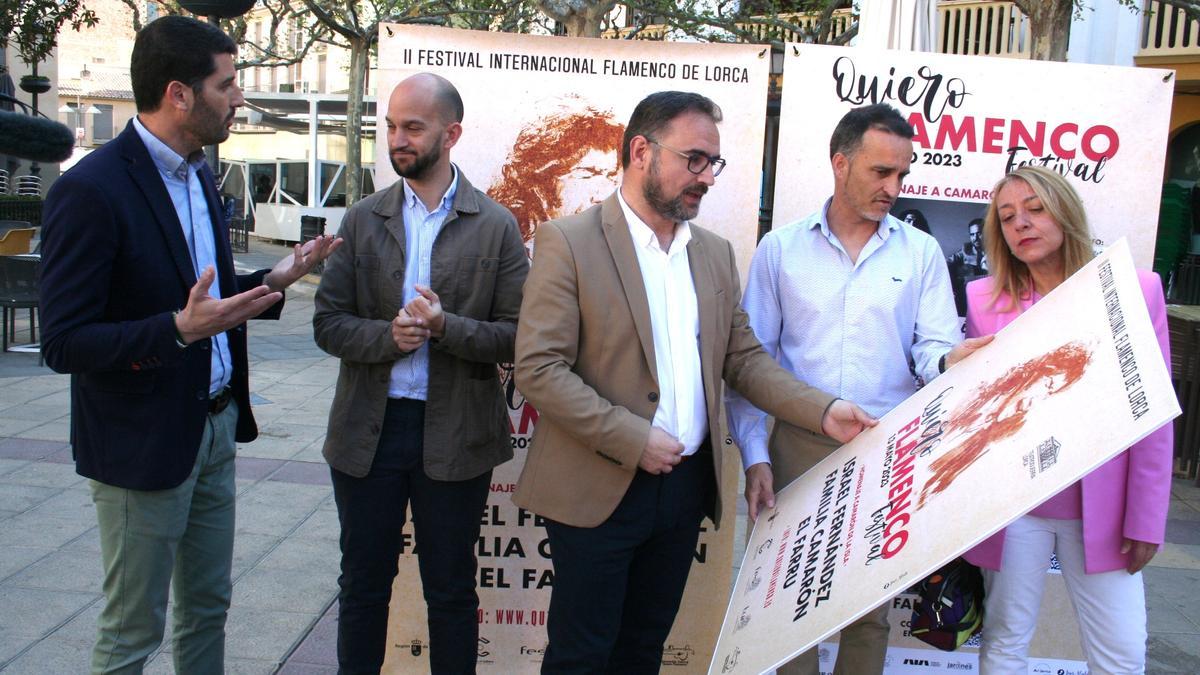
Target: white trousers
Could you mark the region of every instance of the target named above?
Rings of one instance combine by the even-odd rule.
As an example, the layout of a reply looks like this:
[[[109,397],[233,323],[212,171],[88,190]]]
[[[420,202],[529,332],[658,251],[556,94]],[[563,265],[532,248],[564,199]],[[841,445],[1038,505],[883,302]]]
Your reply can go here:
[[[1067,590],[1077,616],[1084,654],[1093,675],[1110,674],[1144,673],[1147,635],[1145,599],[1141,572],[1131,575],[1124,569],[1095,574],[1085,574],[1081,520],[1061,520],[1024,516],[1007,528],[1001,569],[997,571],[983,570],[986,593],[980,664],[981,675],[1028,675],[1027,654],[1036,624],[1051,554],[1057,554]]]

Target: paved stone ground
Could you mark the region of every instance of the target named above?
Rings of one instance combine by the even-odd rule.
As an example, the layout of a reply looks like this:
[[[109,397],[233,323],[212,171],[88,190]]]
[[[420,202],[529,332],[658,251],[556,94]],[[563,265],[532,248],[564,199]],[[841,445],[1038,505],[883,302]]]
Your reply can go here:
[[[336,673],[334,650],[338,528],[327,469],[319,454],[338,364],[314,346],[311,335],[313,284],[302,281],[290,290],[284,314],[280,321],[255,322],[250,326],[251,394],[262,433],[256,442],[240,446],[237,467],[238,500],[233,603],[228,626],[228,673],[311,675]],[[0,672],[37,674],[86,672],[100,601],[101,573],[94,513],[86,481],[75,474],[68,445],[68,378],[39,365],[36,353],[0,353]],[[1166,545],[1146,573],[1150,628],[1150,673],[1200,673],[1200,509],[1200,490],[1191,481],[1175,480]],[[251,269],[270,265],[287,250],[253,240],[250,253],[237,255],[240,268]],[[148,673],[172,673],[169,640],[149,664]],[[27,321],[18,321],[19,339],[27,339]],[[736,532],[744,532],[744,510]]]

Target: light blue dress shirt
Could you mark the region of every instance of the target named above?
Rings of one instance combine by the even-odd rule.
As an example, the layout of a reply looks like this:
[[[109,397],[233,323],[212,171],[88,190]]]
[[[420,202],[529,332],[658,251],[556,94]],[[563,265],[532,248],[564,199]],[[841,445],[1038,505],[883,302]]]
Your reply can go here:
[[[450,185],[435,209],[431,213],[410,187],[405,179],[401,179],[404,192],[403,215],[405,230],[405,275],[402,305],[406,305],[418,295],[414,288],[416,284],[430,287],[430,270],[432,250],[437,237],[451,212],[458,185],[458,169],[452,165],[453,177]],[[405,398],[425,401],[427,397],[429,354],[429,343],[427,341],[410,355],[396,361],[391,370],[388,398]]]
[[[938,362],[959,339],[958,319],[945,260],[936,239],[888,215],[854,262],[829,228],[826,217],[829,201],[817,214],[766,234],[754,256],[742,302],[754,331],[766,351],[801,380],[828,393],[856,403],[873,416],[883,415],[918,390],[915,374],[927,382],[938,375]],[[730,432],[741,449],[745,467],[768,460],[767,416],[731,389],[725,389]]]
[[[205,161],[203,153],[198,152],[185,159],[151,133],[135,115],[133,122],[134,127],[147,149],[164,183],[178,217],[191,259],[194,273],[198,277],[206,267],[211,266],[217,274],[209,290],[210,297],[221,299],[220,276],[216,255],[213,221],[203,189],[199,172]],[[226,335],[222,332],[212,337],[210,380],[210,395],[215,395],[228,385],[232,375],[232,360]]]

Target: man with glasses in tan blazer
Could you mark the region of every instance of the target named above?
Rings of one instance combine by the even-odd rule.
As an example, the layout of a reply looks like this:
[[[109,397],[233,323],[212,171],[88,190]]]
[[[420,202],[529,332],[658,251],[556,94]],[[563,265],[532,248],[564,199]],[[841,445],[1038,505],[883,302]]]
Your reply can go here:
[[[516,342],[516,384],[541,415],[513,502],[548,519],[547,527],[555,573],[543,672],[658,672],[664,642],[679,606],[704,515],[719,525],[721,447],[710,440],[718,432],[722,380],[761,408],[793,424],[847,441],[875,421],[856,406],[800,383],[762,350],[739,306],[740,290],[733,249],[727,241],[691,223],[704,196],[724,166],[717,127],[722,112],[711,100],[690,92],[658,92],[639,102],[625,131],[622,149],[623,182],[616,194],[581,214],[543,224],[538,230],[533,264],[525,289]]]

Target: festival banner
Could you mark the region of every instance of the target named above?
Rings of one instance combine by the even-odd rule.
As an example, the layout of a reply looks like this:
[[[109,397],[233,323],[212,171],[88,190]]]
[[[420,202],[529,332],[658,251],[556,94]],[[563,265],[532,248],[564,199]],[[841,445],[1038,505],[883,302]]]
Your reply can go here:
[[[450,156],[468,179],[514,213],[529,248],[538,224],[553,218],[576,213],[608,197],[619,183],[619,153],[624,127],[638,101],[657,90],[687,90],[707,95],[723,109],[724,120],[719,126],[728,165],[707,194],[696,222],[731,240],[743,273],[755,248],[761,179],[769,50],[761,46],[694,44],[548,37],[387,24],[381,28],[377,95],[382,116],[395,83],[416,72],[434,72],[453,82],[465,101],[464,133]],[[554,577],[544,528],[538,518],[510,503],[538,415],[514,387],[509,370],[501,376],[510,409],[515,460],[496,468],[478,547],[480,608],[479,672],[505,673],[537,672],[546,646],[545,622]],[[732,571],[732,544],[740,460],[727,441],[723,527],[718,534],[707,521],[697,549],[682,608],[663,657],[664,672],[703,672],[714,647]],[[428,669],[428,637],[415,555],[406,548],[394,588],[385,672],[422,672]],[[380,118],[375,181],[381,189],[398,179],[390,166]]]
[[[1179,409],[1139,285],[1127,242],[1123,238],[1002,330],[992,343],[934,380],[882,418],[878,426],[866,431],[778,493],[775,508],[761,514],[750,537],[709,673],[762,673],[809,648],[872,608],[888,600],[1179,414]]]
[[[960,316],[965,316],[965,284],[988,273],[979,230],[994,185],[1006,172],[1030,163],[1061,172],[1082,195],[1099,249],[1123,236],[1128,238],[1136,266],[1149,269],[1153,258],[1173,87],[1170,70],[797,44],[787,44],[772,223],[777,227],[798,220],[821,208],[834,189],[827,147],[836,122],[851,108],[885,102],[900,110],[916,130],[911,172],[891,213],[936,237],[948,262]]]

